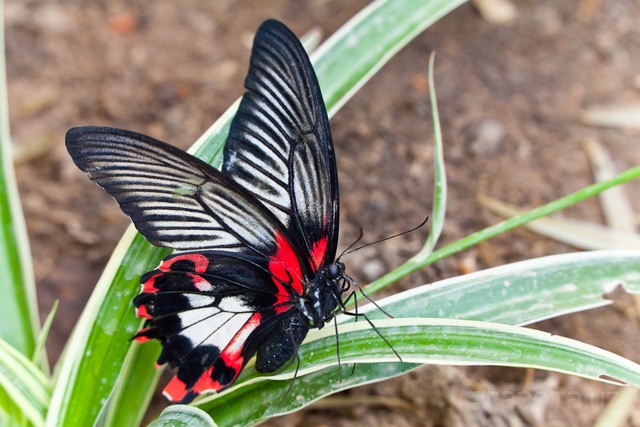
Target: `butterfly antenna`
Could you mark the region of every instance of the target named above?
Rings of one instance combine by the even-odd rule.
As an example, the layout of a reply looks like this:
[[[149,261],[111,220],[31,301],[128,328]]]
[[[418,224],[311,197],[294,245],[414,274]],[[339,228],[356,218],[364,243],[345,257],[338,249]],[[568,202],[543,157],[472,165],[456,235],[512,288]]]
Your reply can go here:
[[[356,249],[351,249],[355,243],[349,246],[340,256],[347,255],[369,246],[389,240],[406,234],[410,233],[419,229],[425,225],[428,221],[429,217],[427,216],[419,225],[413,228],[393,235],[368,243],[355,248]]]
[[[359,231],[358,236],[353,243],[352,243],[337,257],[336,262],[339,262],[342,256],[349,252],[352,247],[354,246],[362,239],[363,235],[363,228],[359,226]]]

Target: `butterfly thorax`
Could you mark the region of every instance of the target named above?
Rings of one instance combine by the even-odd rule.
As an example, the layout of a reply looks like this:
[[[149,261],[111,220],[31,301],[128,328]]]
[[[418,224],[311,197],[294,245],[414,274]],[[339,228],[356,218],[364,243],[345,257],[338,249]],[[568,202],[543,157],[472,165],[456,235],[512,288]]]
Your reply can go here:
[[[309,285],[306,292],[299,301],[299,307],[301,312],[309,321],[312,327],[320,329],[324,327],[325,323],[331,320],[342,304],[342,294],[349,290],[353,279],[349,276],[345,274],[345,266],[340,261],[332,264],[319,268],[314,279]]]

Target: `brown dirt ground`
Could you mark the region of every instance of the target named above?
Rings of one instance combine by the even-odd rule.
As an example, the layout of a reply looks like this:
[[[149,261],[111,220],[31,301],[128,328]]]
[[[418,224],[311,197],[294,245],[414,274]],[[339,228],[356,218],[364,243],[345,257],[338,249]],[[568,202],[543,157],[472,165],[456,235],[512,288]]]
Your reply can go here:
[[[608,103],[637,102],[640,97],[640,5],[634,0],[530,1],[517,1],[518,19],[509,26],[487,24],[469,4],[460,8],[426,31],[395,57],[331,120],[340,171],[343,244],[350,242],[361,225],[368,241],[414,226],[429,212],[432,183],[432,135],[425,79],[428,54],[437,50],[436,76],[449,180],[449,210],[442,243],[450,242],[500,220],[480,206],[475,197],[482,193],[522,207],[534,207],[589,184],[593,178],[581,141],[588,137],[598,139],[610,150],[620,170],[640,163],[637,135],[581,125],[574,117],[583,108]],[[64,132],[71,126],[87,124],[109,125],[141,131],[186,149],[241,93],[253,32],[266,17],[284,20],[300,35],[316,26],[329,35],[367,3],[363,0],[298,2],[288,1],[147,2],[143,1],[59,2],[7,0],[6,5],[7,58],[12,129],[18,162],[17,172],[34,257],[41,315],[46,316],[56,298],[62,302],[49,341],[49,353],[55,361],[111,252],[128,222],[113,202],[76,170],[63,148]],[[611,397],[614,388],[566,376],[515,369],[428,367],[399,378],[339,394],[323,404],[280,419],[271,425],[517,426],[590,425]],[[519,229],[446,260],[399,283],[391,292],[459,274],[470,266],[479,269],[575,249]],[[637,321],[626,299],[612,307],[545,322],[536,327],[595,344],[636,360],[640,346]],[[356,253],[348,260],[350,272],[363,283],[398,265],[420,247],[423,231]],[[590,200],[569,209],[565,215],[599,223],[604,220],[597,200]],[[626,186],[636,209],[640,210],[640,186]],[[628,424],[640,426],[640,412]]]

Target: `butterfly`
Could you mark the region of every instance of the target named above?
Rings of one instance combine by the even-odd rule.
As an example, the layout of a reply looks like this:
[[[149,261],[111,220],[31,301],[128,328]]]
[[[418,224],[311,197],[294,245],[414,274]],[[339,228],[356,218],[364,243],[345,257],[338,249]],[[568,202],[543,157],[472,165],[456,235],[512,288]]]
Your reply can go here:
[[[141,276],[142,291],[133,301],[138,316],[147,319],[146,326],[135,334],[136,341],[159,340],[163,347],[157,363],[178,369],[163,392],[170,401],[187,403],[205,391],[220,391],[232,385],[249,359],[256,355],[256,371],[270,373],[290,362],[310,328],[322,328],[339,311],[345,311],[345,297],[355,281],[345,273],[345,265],[336,258],[339,211],[337,167],[328,118],[318,81],[305,50],[295,35],[282,23],[270,19],[262,24],[255,35],[245,89],[237,114],[231,124],[221,171],[177,148],[144,135],[125,130],[103,127],[82,127],[69,129],[65,144],[75,164],[114,198],[142,235],[154,245],[175,249],[156,269]]]

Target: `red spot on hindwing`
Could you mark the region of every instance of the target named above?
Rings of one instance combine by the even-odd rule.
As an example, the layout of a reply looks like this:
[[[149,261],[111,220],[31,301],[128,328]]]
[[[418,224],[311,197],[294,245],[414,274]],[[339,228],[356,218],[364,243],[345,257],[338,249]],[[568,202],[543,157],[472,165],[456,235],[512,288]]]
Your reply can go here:
[[[205,255],[196,253],[187,254],[177,255],[166,260],[162,262],[158,268],[158,270],[165,272],[170,271],[173,264],[179,261],[187,260],[194,263],[194,269],[196,273],[205,273],[209,264],[209,260]]]
[[[145,328],[140,330],[139,330],[134,337],[134,338],[137,342],[142,343],[146,342],[150,339],[146,334],[149,332],[150,328]]]
[[[204,392],[209,390],[218,392],[225,386],[212,378],[213,371],[213,367],[210,367],[204,372],[192,388],[193,392],[200,394]]]
[[[142,284],[142,293],[155,293],[159,291],[159,290],[155,285],[155,279],[161,275],[157,274],[152,276],[146,281]]]
[[[187,274],[191,279],[195,288],[203,292],[210,291],[214,288],[213,287],[210,282],[205,279],[201,276],[196,274],[188,273]]]
[[[188,390],[185,383],[181,380],[175,375],[163,390],[163,395],[168,399],[174,402],[181,401],[186,395]]]
[[[262,317],[260,313],[256,311],[235,335],[220,355],[220,356],[227,366],[233,368],[236,372],[236,376],[239,374],[244,364],[244,358],[241,354],[245,344],[251,333],[262,323]]]
[[[152,319],[152,317],[148,312],[148,310],[146,306],[145,305],[141,305],[137,308],[136,313],[137,317],[149,319]]]

